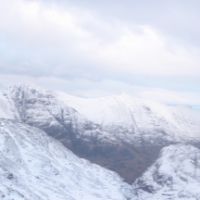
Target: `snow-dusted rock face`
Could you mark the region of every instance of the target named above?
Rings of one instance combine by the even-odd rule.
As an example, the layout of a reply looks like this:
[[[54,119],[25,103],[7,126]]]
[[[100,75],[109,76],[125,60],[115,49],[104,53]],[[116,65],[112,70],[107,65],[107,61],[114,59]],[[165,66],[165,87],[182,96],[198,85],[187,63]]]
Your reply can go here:
[[[163,146],[177,142],[199,142],[200,134],[200,113],[188,108],[182,108],[172,107],[156,103],[130,97],[126,95],[101,98],[94,98],[90,99],[75,97],[55,92],[51,92],[28,86],[14,86],[0,96],[0,117],[18,120],[19,121],[41,129],[51,136],[57,139],[79,156],[113,170],[117,172],[129,182],[131,183],[138,177],[154,162]]]
[[[0,199],[11,200],[63,200],[115,200],[125,200],[130,199],[131,191],[131,187],[122,181],[120,177],[113,172],[109,171],[76,156],[59,142],[49,137],[39,129],[19,123],[8,120],[1,120],[0,121]]]
[[[135,192],[135,196],[132,200],[190,200],[199,200],[200,198],[200,150],[192,146],[188,145],[171,145],[162,149],[159,159],[145,172],[143,176],[136,181],[133,185]]]
[[[82,116],[73,108],[63,104],[61,101],[59,101],[53,93],[39,89],[32,88],[28,86],[16,86],[10,88],[8,92],[6,93],[6,97],[14,104],[19,117],[19,120],[30,125],[40,128],[44,130],[49,134],[59,139],[65,139],[66,136],[70,138],[84,136],[84,138],[90,137],[93,135],[97,135],[101,136],[103,134],[98,134],[100,127],[93,123],[88,120]]]
[[[7,95],[2,92],[0,92],[0,118],[11,119],[17,119],[18,117],[18,113],[16,112],[16,108],[13,101],[11,99],[7,98]]]

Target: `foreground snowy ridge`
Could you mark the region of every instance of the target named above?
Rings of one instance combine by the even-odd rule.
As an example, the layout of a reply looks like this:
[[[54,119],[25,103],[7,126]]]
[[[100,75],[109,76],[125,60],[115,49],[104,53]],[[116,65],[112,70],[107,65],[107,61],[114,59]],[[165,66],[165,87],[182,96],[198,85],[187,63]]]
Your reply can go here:
[[[38,129],[19,123],[8,120],[1,119],[0,122],[0,199],[11,200],[9,199],[20,200],[81,200],[125,200],[129,199],[131,190],[129,185],[123,182],[120,177],[113,172],[109,171],[76,156],[68,150],[60,143],[49,137],[44,133]]]
[[[171,145],[162,149],[160,156],[154,164],[147,170],[142,177],[138,178],[132,186],[124,183],[120,177],[112,172],[89,162],[76,156],[60,143],[46,135],[45,133],[36,128],[19,123],[14,122],[10,120],[0,119],[0,199],[11,200],[9,199],[20,200],[81,200],[137,200],[196,200],[200,199],[200,194],[199,190],[200,182],[200,150],[190,145]]]
[[[132,200],[195,200],[199,200],[200,198],[200,151],[199,149],[189,145],[171,145],[163,149],[158,160],[145,172],[143,176],[136,181],[133,185],[135,192],[135,196]]]

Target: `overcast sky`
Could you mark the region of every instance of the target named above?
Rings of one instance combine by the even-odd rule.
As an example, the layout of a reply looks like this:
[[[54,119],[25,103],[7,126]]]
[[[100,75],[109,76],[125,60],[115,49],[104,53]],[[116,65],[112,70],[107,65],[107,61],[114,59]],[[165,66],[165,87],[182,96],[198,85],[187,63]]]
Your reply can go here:
[[[136,94],[148,98],[153,98],[173,103],[200,105],[200,28],[199,24],[200,18],[200,2],[196,0],[162,0],[139,0],[103,0],[99,1],[89,0],[14,0],[0,0],[0,85],[4,85],[21,82],[32,82],[51,89],[62,90],[74,94],[86,96],[97,96],[122,93]]]

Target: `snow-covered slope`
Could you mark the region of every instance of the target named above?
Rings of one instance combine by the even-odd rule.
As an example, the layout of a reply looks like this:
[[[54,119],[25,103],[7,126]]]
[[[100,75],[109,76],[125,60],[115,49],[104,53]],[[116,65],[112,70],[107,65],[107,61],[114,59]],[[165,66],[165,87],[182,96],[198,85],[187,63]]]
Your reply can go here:
[[[38,129],[23,124],[1,119],[0,122],[0,199],[11,200],[11,199],[18,200],[81,200],[126,200],[130,194],[130,186],[123,182],[115,173],[102,168],[87,161],[77,157],[68,150],[60,143],[49,137],[43,132]]]
[[[67,105],[71,106],[88,118],[88,119],[100,124],[105,127],[115,126],[122,127],[126,128],[128,132],[130,132],[131,136],[129,140],[133,137],[133,133],[150,137],[154,136],[155,137],[161,135],[161,137],[166,134],[170,137],[177,140],[190,139],[200,138],[200,112],[192,109],[188,107],[170,106],[159,103],[137,98],[123,94],[124,95],[106,97],[100,98],[83,98],[71,96],[63,93],[58,93],[58,98],[62,101]]]
[[[192,146],[188,145],[171,145],[163,149],[159,158],[144,174],[144,175],[135,182],[133,186],[135,190],[135,196],[132,200],[190,200],[199,200],[200,198],[200,150]]]

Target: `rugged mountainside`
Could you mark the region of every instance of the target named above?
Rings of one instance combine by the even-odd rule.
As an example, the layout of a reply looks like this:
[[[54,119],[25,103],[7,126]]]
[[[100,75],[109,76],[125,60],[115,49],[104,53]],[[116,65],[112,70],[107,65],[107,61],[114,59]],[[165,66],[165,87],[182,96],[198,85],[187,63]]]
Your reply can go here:
[[[131,193],[131,188],[128,184],[124,183],[118,175],[113,172],[109,171],[76,156],[57,141],[47,136],[45,133],[38,129],[27,125],[9,120],[1,119],[0,122],[0,199],[11,200],[63,200],[106,200],[125,200],[130,199]]]
[[[51,136],[59,140],[76,154],[91,161],[113,170],[117,172],[129,182],[131,183],[145,171],[156,159],[161,149],[166,145],[181,142],[199,143],[200,135],[200,114],[188,108],[180,108],[168,106],[152,102],[147,102],[143,100],[132,98],[126,95],[110,97],[89,99],[74,97],[64,94],[51,92],[28,86],[14,86],[0,95],[0,101],[2,106],[0,106],[0,117],[18,120],[19,121],[41,129]]]
[[[188,145],[171,145],[163,149],[159,158],[144,174],[141,178],[137,179],[137,180],[133,185],[135,192],[133,200],[190,200],[199,200],[200,198],[200,150],[192,146]]]
[[[200,150],[191,145],[200,146],[200,113],[185,107],[173,107],[133,98],[126,95],[93,99],[85,99],[48,91],[28,86],[16,86],[0,93],[0,199],[9,200],[13,199],[18,200],[26,199],[37,200],[67,199],[72,200],[89,199],[94,200],[98,199],[123,200],[184,200],[189,199],[200,200],[199,190],[200,184]],[[118,172],[128,182],[133,183],[131,186],[123,182],[121,178],[113,172],[91,163],[74,155],[68,148],[79,156]]]
[[[200,150],[190,145],[177,144],[168,146],[163,148],[158,159],[154,163],[143,175],[134,182],[132,186],[126,183],[115,173],[98,166],[76,156],[59,142],[48,136],[43,131],[23,123],[15,122],[17,120],[0,119],[0,199],[11,200],[11,199],[20,200],[50,200],[54,199],[65,200],[78,200],[82,199],[93,200],[172,200],[185,200],[187,199],[196,200],[200,199],[200,194],[199,190],[200,184]]]

